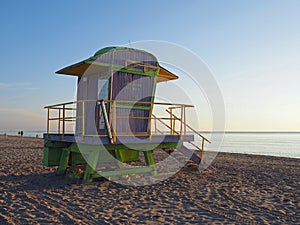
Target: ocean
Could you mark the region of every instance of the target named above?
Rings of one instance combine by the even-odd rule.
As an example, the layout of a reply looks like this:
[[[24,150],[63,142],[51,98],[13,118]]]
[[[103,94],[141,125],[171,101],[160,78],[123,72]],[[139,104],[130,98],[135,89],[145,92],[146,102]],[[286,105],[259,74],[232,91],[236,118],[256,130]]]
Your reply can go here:
[[[224,135],[223,141],[218,150],[220,152],[240,153],[247,154],[266,155],[282,157],[300,158],[300,132],[226,132]],[[206,132],[203,132],[204,136],[206,136]],[[213,152],[216,149],[212,149]],[[209,147],[208,145],[205,146]]]
[[[207,149],[212,151],[249,154],[264,155],[276,156],[283,157],[300,158],[300,132],[226,132],[222,143],[218,149],[210,149],[208,144],[206,144]],[[44,131],[32,131],[28,130],[24,132],[24,136],[36,137],[37,133],[42,138]],[[18,131],[7,131],[1,130],[0,134],[14,135],[18,135]],[[210,134],[207,132],[202,132],[204,136],[209,138]],[[201,146],[200,139],[196,138],[196,143]]]

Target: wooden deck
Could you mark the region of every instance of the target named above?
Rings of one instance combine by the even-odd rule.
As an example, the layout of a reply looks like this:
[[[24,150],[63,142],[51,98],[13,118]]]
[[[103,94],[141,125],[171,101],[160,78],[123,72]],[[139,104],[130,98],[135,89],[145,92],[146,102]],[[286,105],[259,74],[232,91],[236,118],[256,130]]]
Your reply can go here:
[[[169,135],[165,134],[167,135],[152,135],[150,139],[149,136],[117,136],[116,138],[116,142],[113,144],[136,144],[147,144],[164,143],[185,142],[189,142],[194,141],[194,135]],[[46,134],[45,132],[44,136],[44,140],[56,141],[73,143],[77,143],[95,145],[104,144],[102,145],[110,144],[110,139],[106,136],[84,136],[84,139],[81,135],[69,134]]]

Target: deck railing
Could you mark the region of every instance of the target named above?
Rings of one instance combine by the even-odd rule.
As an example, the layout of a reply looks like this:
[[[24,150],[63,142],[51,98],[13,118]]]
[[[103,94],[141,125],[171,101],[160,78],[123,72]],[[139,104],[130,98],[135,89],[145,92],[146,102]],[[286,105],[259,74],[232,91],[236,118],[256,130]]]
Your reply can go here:
[[[199,136],[202,139],[201,148],[192,142],[189,142],[199,150],[203,151],[205,142],[211,142],[190,126],[187,124],[186,109],[193,107],[193,105],[170,103],[154,102],[156,103],[148,102],[138,102],[123,100],[81,100],[76,101],[70,102],[47,106],[43,107],[47,110],[47,135],[54,133],[61,134],[63,139],[66,134],[67,123],[73,123],[77,121],[77,125],[80,125],[80,129],[76,131],[76,135],[81,135],[83,140],[87,136],[92,136],[89,134],[85,134],[86,126],[86,105],[90,102],[94,102],[100,105],[99,117],[103,116],[107,130],[107,134],[94,134],[98,136],[108,136],[111,140],[112,144],[115,141],[117,136],[123,136],[127,135],[142,136],[146,135],[151,139],[152,135],[174,135],[182,137],[182,135],[187,135],[191,132]],[[147,132],[136,133],[131,133],[117,132],[117,119],[141,119],[148,120],[148,128]],[[142,107],[146,105],[149,109],[149,116],[145,117],[141,116],[117,115],[117,108],[123,108],[125,104],[128,107],[138,106]],[[161,108],[163,107],[159,114],[166,114],[163,116],[157,116],[153,114],[153,109]],[[51,124],[57,122],[56,129],[51,129]],[[80,107],[81,108],[80,113],[75,111]]]

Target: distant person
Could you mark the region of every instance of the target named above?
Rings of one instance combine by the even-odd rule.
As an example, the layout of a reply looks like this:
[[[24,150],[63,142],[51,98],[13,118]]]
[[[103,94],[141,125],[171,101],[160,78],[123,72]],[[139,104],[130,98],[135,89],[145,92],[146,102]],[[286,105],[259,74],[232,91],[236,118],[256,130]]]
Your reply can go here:
[[[36,134],[36,138],[39,138],[39,136],[40,135]]]
[[[21,136],[23,136],[23,131],[20,132]]]

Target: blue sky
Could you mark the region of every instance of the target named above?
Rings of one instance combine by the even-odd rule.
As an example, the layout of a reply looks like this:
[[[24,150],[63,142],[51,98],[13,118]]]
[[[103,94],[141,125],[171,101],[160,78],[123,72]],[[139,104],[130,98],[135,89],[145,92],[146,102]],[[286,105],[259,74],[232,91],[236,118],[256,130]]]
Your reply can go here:
[[[299,101],[300,93],[300,1],[254,1],[240,1],[236,0],[218,1],[133,1],[36,1],[12,1],[1,1],[0,24],[1,29],[0,42],[0,58],[1,68],[0,91],[0,130],[11,129],[44,129],[46,124],[43,106],[73,100],[75,96],[76,78],[69,76],[54,75],[55,71],[65,66],[86,58],[102,47],[144,40],[159,40],[172,42],[190,49],[202,58],[212,70],[223,94],[226,111],[226,130],[265,131],[300,131],[300,105]]]

